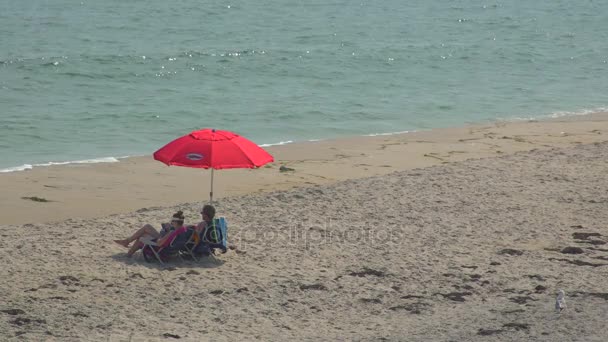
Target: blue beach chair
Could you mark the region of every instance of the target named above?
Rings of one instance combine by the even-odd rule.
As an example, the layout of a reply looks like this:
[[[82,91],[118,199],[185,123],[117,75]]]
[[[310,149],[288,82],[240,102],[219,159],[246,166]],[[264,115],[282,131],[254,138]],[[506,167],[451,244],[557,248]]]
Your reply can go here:
[[[215,253],[215,250],[219,249],[223,253],[227,253],[227,222],[225,217],[220,217],[213,220],[212,224],[206,227],[199,237],[200,240],[198,244],[193,250],[193,256],[208,256]]]

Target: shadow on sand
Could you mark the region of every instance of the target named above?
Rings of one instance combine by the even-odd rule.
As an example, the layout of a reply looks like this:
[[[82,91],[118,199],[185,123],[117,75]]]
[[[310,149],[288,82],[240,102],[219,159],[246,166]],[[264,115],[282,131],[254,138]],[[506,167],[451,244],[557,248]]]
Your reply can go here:
[[[194,260],[190,258],[182,257],[184,258],[175,257],[161,264],[157,261],[153,262],[146,262],[140,253],[136,253],[132,258],[128,258],[125,253],[118,253],[111,256],[111,258],[126,265],[138,265],[153,269],[162,270],[188,269],[201,268],[216,268],[221,266],[226,262],[213,255],[206,257],[198,258],[198,260]]]

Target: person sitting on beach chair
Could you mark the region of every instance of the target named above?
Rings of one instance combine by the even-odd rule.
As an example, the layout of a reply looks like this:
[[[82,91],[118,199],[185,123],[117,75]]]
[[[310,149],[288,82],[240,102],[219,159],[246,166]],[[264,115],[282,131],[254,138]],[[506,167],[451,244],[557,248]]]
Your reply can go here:
[[[151,262],[155,259],[162,264],[166,261],[173,257],[178,256],[181,258],[183,252],[186,252],[186,244],[194,233],[194,229],[183,226],[182,227],[172,230],[165,236],[159,240],[159,242],[147,235],[139,239],[138,241],[143,244],[141,251],[144,258],[147,262]]]
[[[149,224],[146,224],[132,235],[126,239],[118,240],[113,240],[118,244],[127,248],[130,248],[127,254],[129,258],[138,250],[143,247],[143,243],[140,239],[147,241],[153,241],[158,245],[163,245],[171,238],[175,238],[174,234],[170,234],[177,229],[186,230],[183,226],[184,220],[184,216],[182,211],[179,211],[173,215],[170,224],[162,224],[162,230],[159,232]],[[133,246],[129,247],[129,245],[133,242]]]
[[[193,250],[193,254],[200,256],[208,256],[216,249],[220,248],[224,254],[227,250],[226,222],[225,217],[215,218],[215,208],[211,205],[206,205],[202,208],[201,213],[203,220],[197,226],[195,230],[196,234],[199,236],[198,243]]]

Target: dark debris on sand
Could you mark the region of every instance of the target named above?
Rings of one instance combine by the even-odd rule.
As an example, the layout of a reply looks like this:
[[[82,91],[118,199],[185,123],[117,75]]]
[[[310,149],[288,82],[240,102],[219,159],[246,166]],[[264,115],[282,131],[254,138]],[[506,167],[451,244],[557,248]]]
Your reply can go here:
[[[543,276],[536,274],[532,274],[534,275],[526,275],[526,277],[540,281],[545,281],[545,278]]]
[[[382,302],[380,298],[360,298],[359,301],[363,303],[381,304]]]
[[[578,247],[566,247],[561,250],[561,253],[566,254],[583,254],[584,252],[582,248]]]
[[[515,296],[517,297],[513,297],[509,298],[510,301],[519,304],[525,304],[529,301],[537,301],[537,300],[529,296]]]
[[[413,303],[401,305],[393,306],[389,308],[389,310],[396,311],[403,310],[407,311],[412,314],[420,314],[430,305],[426,303],[417,302],[419,303]]]
[[[580,240],[582,241],[577,241],[578,243],[582,243],[594,245],[603,245],[607,244],[607,242],[602,240]]]
[[[20,309],[3,309],[5,310],[0,310],[0,312],[7,313],[5,314],[12,315],[18,315],[25,314],[25,311],[24,311]]]
[[[608,293],[590,292],[586,292],[579,291],[571,293],[572,298],[573,297],[583,296],[588,297],[593,297],[603,299],[607,301],[608,301]]]
[[[477,333],[477,335],[484,336],[488,336],[498,334],[503,332],[503,330],[486,329],[482,329],[480,328]]]
[[[515,330],[518,331],[524,330],[527,331],[529,330],[530,326],[529,324],[519,323],[508,323],[503,325],[504,328],[510,328]]]
[[[503,249],[498,253],[504,255],[519,256],[523,254],[523,251],[514,249],[506,248],[508,249]]]
[[[176,334],[169,333],[165,333],[164,332],[163,337],[168,338],[179,339],[182,337]]]
[[[445,298],[452,300],[452,301],[463,302],[465,301],[465,296],[469,296],[473,294],[470,292],[452,292],[450,293],[445,294],[441,293],[435,293],[444,297]]]
[[[590,236],[591,237],[598,237],[602,235],[598,233],[588,233],[580,232],[576,232],[571,234],[574,239],[581,240],[588,240]]]
[[[363,277],[370,275],[373,276],[380,277],[384,277],[388,274],[384,273],[386,272],[375,270],[365,267],[362,271],[356,272],[354,271],[349,273],[350,276]]]
[[[32,324],[36,324],[40,325],[48,323],[43,319],[32,319],[25,317],[18,317],[11,321],[10,322],[11,324],[19,326],[27,325]]]
[[[68,286],[75,285],[79,285],[80,281],[78,278],[68,275],[64,276],[61,276],[58,278],[60,282],[64,285]]]
[[[549,258],[549,260],[556,261],[564,261],[571,264],[578,266],[589,266],[593,267],[608,266],[608,264],[606,264],[592,263],[580,260],[574,260],[559,258]]]
[[[302,290],[320,290],[324,291],[328,290],[327,287],[321,284],[303,284],[298,287]]]

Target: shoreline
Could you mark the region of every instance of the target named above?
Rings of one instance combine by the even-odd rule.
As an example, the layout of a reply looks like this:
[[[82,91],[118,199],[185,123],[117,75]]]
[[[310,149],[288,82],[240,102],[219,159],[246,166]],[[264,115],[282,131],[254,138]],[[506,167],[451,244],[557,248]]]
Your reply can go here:
[[[540,121],[498,122],[386,135],[379,135],[301,142],[265,147],[275,158],[274,163],[255,170],[247,169],[222,170],[215,173],[214,199],[218,199],[254,193],[334,183],[339,181],[379,175],[474,158],[484,158],[511,154],[516,152],[608,141],[608,113],[594,113],[586,115],[563,117]],[[35,168],[30,170],[0,174],[0,185],[4,190],[0,196],[0,224],[21,224],[63,221],[72,218],[91,218],[131,212],[146,207],[163,207],[192,202],[205,203],[208,198],[210,177],[208,170],[168,167],[149,156],[125,158],[113,163],[55,165]],[[280,166],[292,167],[295,171],[279,172]],[[36,198],[49,202],[36,202]]]
[[[505,119],[501,118],[489,119],[478,122],[464,123],[460,126],[440,127],[418,130],[415,129],[399,131],[378,133],[370,133],[358,135],[323,138],[319,138],[304,140],[291,140],[281,141],[274,143],[263,143],[258,146],[265,148],[270,147],[305,143],[312,142],[319,142],[361,138],[383,136],[389,136],[454,128],[502,123],[541,122],[559,120],[586,120],[584,118],[596,115],[605,115],[608,111],[606,108],[601,107],[593,110],[587,110],[558,112],[529,118],[513,117]],[[100,156],[81,159],[69,160],[55,160],[39,162],[25,163],[20,165],[0,167],[0,174],[25,171],[31,170],[36,167],[61,166],[77,164],[97,164],[118,162],[125,159],[132,158],[146,157],[148,154],[120,155],[120,152],[118,156]]]

